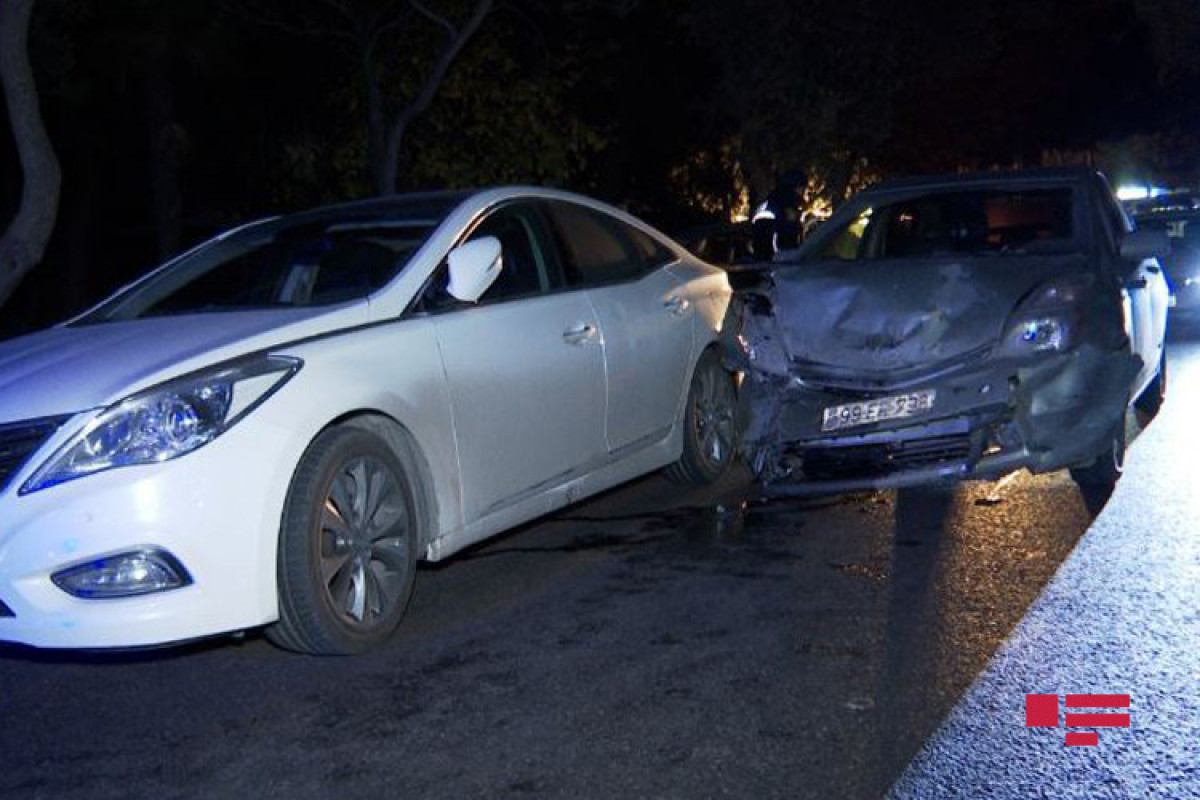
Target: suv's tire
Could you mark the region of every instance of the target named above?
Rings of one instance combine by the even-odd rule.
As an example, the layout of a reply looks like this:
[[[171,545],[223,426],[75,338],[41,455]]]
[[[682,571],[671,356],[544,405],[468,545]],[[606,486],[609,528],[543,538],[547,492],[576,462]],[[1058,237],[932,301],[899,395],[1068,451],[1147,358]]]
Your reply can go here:
[[[694,371],[687,398],[684,416],[683,451],[681,459],[667,469],[667,476],[677,482],[697,486],[712,484],[725,474],[735,459],[739,442],[739,432],[737,420],[737,389],[733,375],[724,368],[718,355],[714,350],[707,350],[701,356]]]
[[[334,427],[317,437],[302,457],[289,488],[281,523],[278,556],[279,621],[265,630],[269,640],[286,649],[317,655],[345,655],[361,652],[387,639],[401,620],[412,592],[416,566],[418,523],[415,489],[395,452],[380,437],[357,427]]]
[[[1114,425],[1108,447],[1088,466],[1070,468],[1071,477],[1083,490],[1105,490],[1110,493],[1122,475],[1126,448],[1126,436],[1125,417],[1123,413],[1119,422]]]

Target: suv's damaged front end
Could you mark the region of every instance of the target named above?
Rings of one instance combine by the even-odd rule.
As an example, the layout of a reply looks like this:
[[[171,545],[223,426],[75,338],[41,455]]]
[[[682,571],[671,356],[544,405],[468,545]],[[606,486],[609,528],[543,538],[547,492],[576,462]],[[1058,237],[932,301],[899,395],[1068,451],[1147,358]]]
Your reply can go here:
[[[1141,363],[1129,347],[1129,320],[1118,283],[1093,265],[1082,248],[984,252],[898,253],[899,257],[852,263],[827,257],[836,240],[814,256],[776,265],[739,294],[738,320],[730,326],[730,358],[741,373],[744,417],[743,456],[773,493],[790,494],[909,486],[976,478],[996,478],[1022,467],[1036,473],[1089,465],[1114,442],[1114,420],[1122,419]]]

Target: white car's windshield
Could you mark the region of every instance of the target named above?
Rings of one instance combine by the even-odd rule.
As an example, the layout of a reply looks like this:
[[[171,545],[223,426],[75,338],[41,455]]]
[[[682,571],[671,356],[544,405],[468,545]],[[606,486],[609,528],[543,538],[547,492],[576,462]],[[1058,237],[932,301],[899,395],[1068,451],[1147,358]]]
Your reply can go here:
[[[83,324],[180,314],[258,309],[326,306],[362,298],[384,286],[400,272],[441,221],[442,215],[406,218],[402,217],[309,221],[301,224],[257,226],[208,243],[118,295],[77,322]]]

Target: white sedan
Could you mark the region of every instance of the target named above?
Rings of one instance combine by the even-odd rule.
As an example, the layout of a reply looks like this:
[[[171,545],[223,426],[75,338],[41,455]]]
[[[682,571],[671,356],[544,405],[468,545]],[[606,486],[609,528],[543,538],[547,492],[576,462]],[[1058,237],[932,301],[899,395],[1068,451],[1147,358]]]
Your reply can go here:
[[[0,344],[0,640],[45,647],[133,647],[169,643],[266,625],[271,640],[296,652],[353,653],[386,639],[404,614],[418,558],[436,561],[505,529],[666,465],[677,479],[702,484],[723,474],[736,450],[735,377],[723,368],[715,347],[731,293],[725,275],[626,213],[582,197],[542,189],[506,188],[478,192],[408,195],[344,205],[254,223],[205,242],[64,325]]]

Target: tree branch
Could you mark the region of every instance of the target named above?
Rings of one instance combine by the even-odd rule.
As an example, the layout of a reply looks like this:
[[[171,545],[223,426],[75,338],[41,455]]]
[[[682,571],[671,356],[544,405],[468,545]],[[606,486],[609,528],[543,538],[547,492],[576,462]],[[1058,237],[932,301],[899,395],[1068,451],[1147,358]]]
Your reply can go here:
[[[438,58],[415,99],[395,116],[388,139],[386,162],[387,168],[382,177],[383,185],[375,187],[380,194],[395,191],[401,145],[408,126],[426,110],[434,98],[450,67],[467,42],[479,28],[493,6],[493,0],[478,0],[469,18],[457,29],[447,23],[455,33]],[[414,7],[418,8],[418,0],[408,0]]]
[[[374,24],[370,41],[370,45],[372,52],[380,39],[389,34],[401,28],[411,20],[411,15],[398,10],[390,19],[379,20]]]
[[[61,182],[61,169],[41,116],[37,90],[28,56],[28,32],[34,0],[3,0],[0,4],[0,78],[24,179],[20,203],[17,213],[0,240],[0,306],[6,301],[26,274],[41,261],[56,222]]]
[[[427,7],[419,0],[408,0],[409,5],[419,13],[444,30],[449,38],[453,41],[458,37],[458,32],[451,22],[443,16],[437,14]]]
[[[281,12],[270,4],[226,0],[221,5],[228,13],[237,14],[263,26],[297,37],[327,37],[357,45],[357,40],[352,30],[320,23],[307,15]],[[344,5],[330,0],[319,0],[319,5],[344,18],[348,25],[352,25],[353,19]]]

